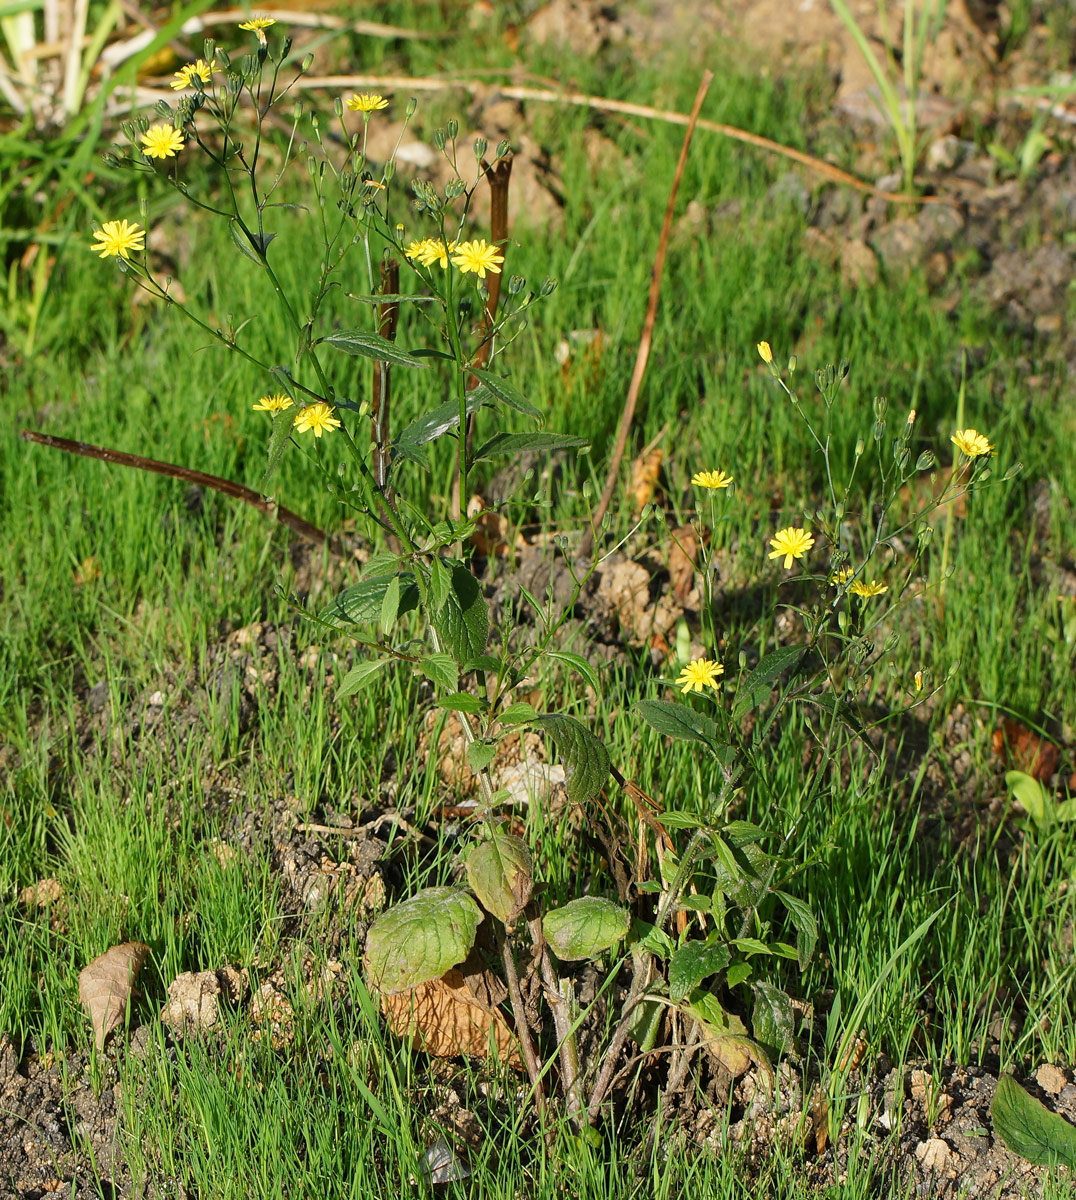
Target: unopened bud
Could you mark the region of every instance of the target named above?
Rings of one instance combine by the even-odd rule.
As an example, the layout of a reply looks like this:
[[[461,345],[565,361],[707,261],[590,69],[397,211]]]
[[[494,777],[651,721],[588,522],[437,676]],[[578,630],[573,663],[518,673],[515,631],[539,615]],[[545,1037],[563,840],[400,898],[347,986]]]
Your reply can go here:
[[[873,401],[873,409],[875,416],[878,420],[884,419],[888,408],[888,400],[882,396],[876,396]]]
[[[927,450],[921,453],[916,462],[916,471],[928,470],[935,465],[936,459],[932,451]]]
[[[333,105],[334,114],[340,119],[343,115],[343,101],[341,97],[338,96],[334,98]]]
[[[855,457],[858,458],[862,456],[865,450],[865,443],[863,439],[859,438],[856,443],[855,450]]]
[[[486,139],[482,137],[476,137],[473,148],[476,161],[481,161],[486,153],[488,143]]]
[[[417,99],[414,97],[410,97],[407,103],[405,111],[405,119],[410,119],[414,114],[417,109]]]
[[[300,67],[301,72],[305,74],[311,69],[314,61],[314,56],[312,53],[308,53],[302,60]]]
[[[458,134],[458,121],[455,119],[450,119],[446,124],[446,129],[445,131],[448,139],[454,141]]]

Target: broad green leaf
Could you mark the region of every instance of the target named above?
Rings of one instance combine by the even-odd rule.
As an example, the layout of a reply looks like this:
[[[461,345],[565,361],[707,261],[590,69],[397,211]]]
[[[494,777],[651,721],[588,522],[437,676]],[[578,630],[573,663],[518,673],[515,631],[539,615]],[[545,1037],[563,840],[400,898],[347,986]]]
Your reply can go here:
[[[1057,1113],[1052,1112],[1017,1083],[1011,1075],[1003,1075],[998,1081],[991,1110],[994,1129],[1008,1149],[1036,1165],[1064,1164],[1070,1168],[1076,1168],[1076,1127]]]
[[[488,702],[483,698],[468,692],[457,692],[452,694],[438,697],[435,702],[438,707],[454,711],[475,715],[483,713],[488,709]]]
[[[675,943],[668,933],[653,924],[634,917],[631,927],[631,944],[646,950],[663,961],[668,960],[676,951]],[[654,884],[653,891],[660,891],[660,885]],[[649,890],[640,885],[640,891]]]
[[[379,627],[384,635],[388,635],[395,624],[399,609],[401,594],[400,575],[394,574],[389,580],[382,601],[379,617]]]
[[[633,1007],[627,1019],[629,1036],[637,1043],[641,1052],[646,1053],[655,1047],[666,1005],[659,1000],[653,999],[643,999]]]
[[[671,1000],[678,1004],[701,984],[704,979],[724,969],[730,961],[730,955],[726,946],[718,942],[712,945],[699,941],[687,942],[675,952],[669,962],[669,987]]]
[[[744,960],[732,964],[728,969],[726,973],[726,984],[729,989],[733,989],[743,982],[750,978],[753,973],[753,968],[750,962]]]
[[[518,433],[501,432],[494,435],[476,449],[471,460],[475,463],[491,460],[499,456],[514,456],[532,452],[545,453],[559,450],[580,449],[589,446],[589,439],[580,436],[537,431]]]
[[[542,921],[543,934],[557,957],[564,961],[589,960],[615,944],[627,934],[631,919],[628,910],[607,899],[596,897],[583,897],[545,914]]]
[[[450,571],[450,586],[447,601],[434,615],[434,622],[444,646],[461,665],[484,652],[489,634],[489,619],[488,608],[479,583],[472,573],[460,564],[453,564]]]
[[[740,908],[758,907],[768,891],[768,880],[772,867],[772,859],[754,843],[732,848],[720,838],[715,837],[713,841],[714,851],[713,867],[717,888]]]
[[[733,939],[730,944],[741,953],[749,956],[753,954],[760,954],[771,955],[771,948],[766,943],[757,938],[751,937],[745,937],[743,938]]]
[[[393,443],[393,449],[398,456],[422,465],[427,462],[424,446],[451,431],[457,431],[459,424],[459,405],[454,401],[446,401],[429,412],[417,418],[404,428]],[[467,415],[481,407],[481,400],[473,399],[475,393],[470,393],[467,400]]]
[[[772,1083],[772,1068],[764,1051],[759,1045],[746,1036],[746,1028],[740,1018],[725,1011],[715,997],[708,992],[696,989],[682,1006],[686,1012],[698,1021],[704,1033],[703,1047],[733,1077],[745,1074],[753,1061]]]
[[[361,330],[353,330],[334,333],[318,340],[318,344],[324,344],[349,354],[385,362],[394,365],[425,368],[427,364],[400,348],[393,342],[373,332]]]
[[[545,650],[545,656],[564,663],[578,672],[598,696],[602,695],[602,690],[598,673],[594,667],[583,657],[575,653],[558,650]]]
[[[1038,830],[1044,829],[1052,822],[1051,801],[1041,783],[1033,777],[1022,772],[1013,770],[1006,773],[1006,784],[1031,818]]]
[[[798,964],[801,970],[805,970],[817,944],[818,930],[817,921],[809,906],[803,901],[783,891],[776,891],[776,896],[784,905],[797,932],[797,940],[796,944]]]
[[[584,804],[598,794],[605,785],[610,769],[610,759],[604,744],[585,726],[573,718],[560,714],[547,714],[537,718],[533,725],[549,734],[565,764],[568,798],[574,803]]]
[[[737,1036],[746,1036],[747,1029],[743,1022],[737,1015],[726,1011],[715,996],[709,990],[695,989],[687,998],[687,1002],[682,1004],[682,1008],[703,1026],[703,1031],[710,1037],[730,1035]]]
[[[794,1026],[791,1000],[785,992],[771,984],[763,981],[759,981],[752,985],[754,1004],[752,1012],[752,1026],[755,1040],[763,1046],[779,1055],[789,1054],[794,1045]]]
[[[389,574],[365,578],[345,589],[335,597],[319,616],[321,620],[338,625],[370,624],[379,620],[386,592],[392,580],[398,576]],[[416,608],[419,602],[419,593],[412,576],[405,573],[400,575],[400,595],[397,607],[397,617]]]
[[[354,695],[371,683],[373,679],[391,660],[387,658],[363,660],[352,668],[345,677],[337,690],[335,699],[339,699]]]
[[[533,706],[525,702],[518,702],[506,707],[499,715],[499,720],[504,724],[516,724],[534,721],[538,715]]]
[[[488,839],[477,844],[468,852],[465,862],[468,882],[482,904],[488,911],[506,924],[514,922],[530,899],[533,888],[533,860],[530,849],[520,838],[497,828]]]
[[[1066,822],[1076,820],[1076,799],[1071,799],[1057,804],[1054,808],[1053,813],[1054,819],[1060,822]]]
[[[451,584],[449,572],[444,563],[440,557],[433,557],[430,561],[430,602],[433,612],[441,609],[447,601]]]
[[[738,721],[754,708],[763,703],[772,691],[773,683],[787,669],[798,663],[807,652],[808,647],[800,645],[779,648],[766,655],[739,686],[732,712],[733,719]]]
[[[761,841],[768,835],[758,825],[742,820],[734,820],[727,823],[722,829],[722,834],[733,846],[738,847]]]
[[[496,755],[497,747],[496,743],[482,740],[477,740],[469,746],[467,753],[468,764],[473,773],[477,774],[484,770],[492,761]]]
[[[657,732],[678,739],[702,743],[712,750],[722,744],[717,723],[712,719],[679,702],[667,701],[642,700],[635,703],[635,711]]]
[[[519,390],[511,381],[485,369],[472,368],[472,372],[481,382],[496,400],[514,410],[534,419],[540,424],[544,424],[544,414],[526,399]]]
[[[456,662],[450,655],[441,653],[432,653],[424,656],[419,664],[420,668],[425,676],[441,691],[448,693],[455,693],[459,687],[458,668]]]
[[[364,961],[372,983],[380,992],[392,994],[407,990],[440,977],[452,967],[462,962],[471,950],[482,913],[471,897],[461,889],[450,887],[436,887],[421,891],[410,899],[391,908],[374,922],[367,935]]]

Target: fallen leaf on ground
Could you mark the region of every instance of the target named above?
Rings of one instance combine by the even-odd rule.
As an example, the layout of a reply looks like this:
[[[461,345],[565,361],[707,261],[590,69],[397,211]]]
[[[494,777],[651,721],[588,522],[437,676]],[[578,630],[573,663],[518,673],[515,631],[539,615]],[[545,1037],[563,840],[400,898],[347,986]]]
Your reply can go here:
[[[992,747],[994,754],[1006,765],[1022,771],[1040,782],[1047,782],[1057,770],[1059,754],[1058,748],[1015,720],[1006,717],[992,735]]]
[[[138,942],[128,942],[113,947],[87,965],[79,974],[79,997],[93,1024],[97,1049],[102,1050],[106,1039],[122,1021],[133,990],[134,981],[151,951],[149,946]]]
[[[468,988],[462,972],[453,967],[445,975],[402,993],[381,996],[382,1009],[397,1036],[412,1039],[416,1046],[435,1057],[467,1056],[484,1059],[488,1054],[491,1041],[496,1047],[498,1058],[519,1070],[522,1063],[515,1035],[498,1009],[488,1006]]]

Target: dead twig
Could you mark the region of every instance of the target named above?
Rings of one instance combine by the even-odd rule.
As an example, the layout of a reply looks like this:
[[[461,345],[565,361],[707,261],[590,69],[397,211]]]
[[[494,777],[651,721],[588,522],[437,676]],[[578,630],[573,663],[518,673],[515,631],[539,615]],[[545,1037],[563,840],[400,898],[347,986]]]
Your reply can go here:
[[[579,556],[586,558],[593,548],[595,536],[608,510],[615,489],[650,351],[667,249],[672,227],[676,201],[691,142],[701,108],[713,77],[713,72],[708,70],[703,73],[688,122],[673,180],[652,271],[648,303],[633,373],[629,386],[601,498],[579,548]]]

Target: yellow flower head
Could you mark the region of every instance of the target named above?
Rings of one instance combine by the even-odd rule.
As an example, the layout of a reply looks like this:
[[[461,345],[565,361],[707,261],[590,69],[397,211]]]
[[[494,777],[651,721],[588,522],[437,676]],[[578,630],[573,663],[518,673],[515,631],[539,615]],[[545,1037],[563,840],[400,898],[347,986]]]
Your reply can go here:
[[[921,691],[923,687],[923,674],[922,670],[917,670],[914,675],[914,686],[917,693]]]
[[[138,224],[129,222],[125,219],[120,221],[107,221],[95,235],[97,241],[92,247],[93,251],[99,254],[102,259],[112,256],[118,256],[128,260],[130,251],[144,250],[144,232]]]
[[[149,158],[163,159],[173,157],[184,148],[185,143],[179,131],[169,123],[162,122],[152,125],[141,137],[143,152]]]
[[[219,65],[215,59],[208,63],[203,59],[199,58],[193,63],[185,66],[175,73],[170,86],[175,90],[181,90],[191,85],[194,78],[199,79],[203,85],[210,84],[212,73],[219,70]]]
[[[692,484],[701,487],[714,490],[728,488],[733,481],[733,477],[720,470],[697,472],[691,479]]]
[[[769,543],[772,549],[768,556],[771,559],[784,558],[784,569],[791,569],[794,560],[804,559],[807,551],[815,544],[815,537],[802,528],[788,527],[777,531]]]
[[[474,273],[481,279],[485,278],[487,271],[500,275],[504,257],[495,246],[488,243],[483,239],[461,242],[452,257],[452,261],[462,273]]]
[[[771,347],[768,341],[760,341],[757,345],[757,350],[763,361],[767,364],[773,363],[773,355]]]
[[[955,431],[951,437],[951,441],[967,458],[972,459],[994,453],[994,447],[985,436],[973,428],[968,428]]]
[[[408,259],[415,260],[422,252],[425,244],[423,240],[412,240],[404,249],[404,254]]]
[[[277,23],[275,18],[263,16],[256,16],[248,20],[239,24],[238,28],[242,30],[256,33],[260,44],[267,45],[267,39],[264,30],[272,26]]]
[[[285,410],[293,405],[291,397],[285,394],[274,394],[261,397],[251,408],[255,411],[263,411],[275,413]]]
[[[852,593],[864,599],[882,594],[888,591],[888,586],[875,580],[870,582],[858,580],[851,584],[849,589]]]
[[[829,578],[830,585],[840,586],[846,583],[854,577],[854,569],[850,567],[846,566],[832,573]]]
[[[717,680],[724,672],[724,666],[718,661],[701,658],[690,661],[682,670],[676,682],[677,686],[681,687],[682,695],[695,690],[701,693],[706,687],[717,688]]]
[[[437,263],[443,270],[448,268],[448,254],[456,249],[456,242],[451,243],[447,248],[443,240],[427,238],[419,242],[412,242],[405,252],[409,258],[416,260],[422,265],[428,267]]]
[[[294,419],[293,425],[296,431],[301,432],[312,431],[317,438],[321,437],[324,431],[330,432],[340,427],[342,422],[334,416],[334,408],[324,401],[318,401],[301,409]]]
[[[360,112],[367,116],[374,111],[388,108],[389,100],[378,94],[356,93],[348,97],[345,101],[345,106],[348,110]]]

